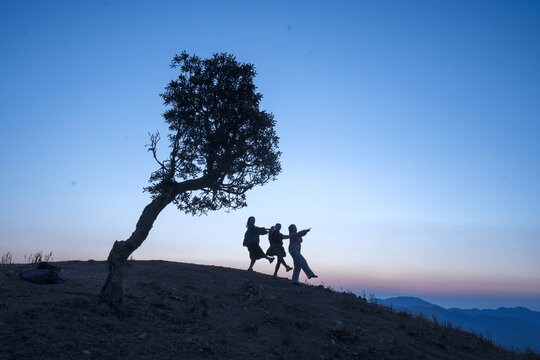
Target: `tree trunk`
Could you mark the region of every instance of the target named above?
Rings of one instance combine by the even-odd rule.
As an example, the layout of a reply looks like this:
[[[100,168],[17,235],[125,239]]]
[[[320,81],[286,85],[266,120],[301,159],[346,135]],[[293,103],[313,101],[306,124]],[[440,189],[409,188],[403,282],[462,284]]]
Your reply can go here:
[[[130,238],[124,241],[115,241],[107,260],[109,264],[109,273],[100,295],[100,303],[104,303],[110,306],[114,310],[118,310],[122,303],[123,296],[122,285],[124,270],[127,259],[143,242],[147,238],[148,234],[152,227],[154,222],[159,214],[174,198],[172,191],[166,191],[168,192],[157,197],[149,204],[144,209]]]

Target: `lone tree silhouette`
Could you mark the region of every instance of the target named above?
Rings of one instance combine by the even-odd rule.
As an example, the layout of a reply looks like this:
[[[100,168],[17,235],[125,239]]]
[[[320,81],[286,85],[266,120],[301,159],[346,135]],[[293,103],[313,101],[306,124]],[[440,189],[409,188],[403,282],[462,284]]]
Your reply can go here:
[[[147,147],[160,167],[150,175],[150,185],[143,190],[150,192],[152,200],[144,209],[131,236],[126,241],[115,241],[108,257],[109,273],[100,295],[100,301],[117,309],[122,304],[122,283],[125,264],[128,258],[146,239],[159,213],[171,202],[188,214],[199,215],[222,208],[235,210],[246,206],[246,191],[275,179],[281,170],[278,138],[274,130],[275,122],[272,114],[258,108],[263,95],[257,92],[253,80],[256,74],[254,66],[248,63],[239,63],[234,56],[226,53],[214,54],[210,59],[202,59],[185,51],[173,58],[171,66],[180,70],[178,78],[170,82],[161,96],[169,108],[163,115],[169,129],[168,137],[170,153],[167,159],[161,161],[157,154],[157,146],[160,139],[159,131],[150,135],[150,143]]]

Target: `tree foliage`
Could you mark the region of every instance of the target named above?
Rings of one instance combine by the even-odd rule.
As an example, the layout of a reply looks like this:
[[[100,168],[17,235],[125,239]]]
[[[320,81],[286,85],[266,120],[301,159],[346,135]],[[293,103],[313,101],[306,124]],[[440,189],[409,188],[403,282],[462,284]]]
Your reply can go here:
[[[214,54],[212,58],[203,59],[185,52],[174,57],[171,67],[181,70],[178,78],[170,82],[161,96],[169,108],[163,115],[170,131],[168,138],[171,155],[164,161],[158,160],[156,148],[160,138],[159,133],[151,135],[151,143],[147,146],[160,166],[150,177],[151,185],[145,188],[155,198],[177,183],[192,179],[203,179],[204,186],[196,190],[184,191],[176,195],[173,202],[180,210],[193,214],[201,214],[222,208],[234,210],[246,206],[245,193],[253,187],[275,179],[281,169],[279,159],[281,153],[277,149],[279,139],[274,131],[275,121],[272,114],[258,109],[262,98],[253,82],[256,73],[253,64],[239,63],[234,56],[226,53]]]

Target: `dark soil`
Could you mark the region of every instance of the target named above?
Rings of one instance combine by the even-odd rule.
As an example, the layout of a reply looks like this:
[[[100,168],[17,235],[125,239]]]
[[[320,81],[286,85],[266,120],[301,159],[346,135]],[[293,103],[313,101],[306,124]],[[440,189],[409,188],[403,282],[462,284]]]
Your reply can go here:
[[[64,269],[65,283],[54,285],[39,285],[23,281],[17,275],[3,276],[10,270],[19,271],[23,265],[3,265],[0,277],[0,359],[259,359],[540,359],[539,354],[510,352],[475,335],[372,304],[351,294],[334,292],[321,286],[292,285],[289,280],[235,269],[160,261],[131,261],[125,271],[123,312],[114,314],[97,305],[98,295],[107,274],[107,263],[71,261],[56,264]]]

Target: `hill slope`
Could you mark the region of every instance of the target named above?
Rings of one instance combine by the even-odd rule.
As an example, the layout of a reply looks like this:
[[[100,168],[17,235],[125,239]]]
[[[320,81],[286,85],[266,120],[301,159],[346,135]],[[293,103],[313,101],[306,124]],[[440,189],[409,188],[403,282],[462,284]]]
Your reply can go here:
[[[295,286],[285,279],[274,279],[269,276],[235,269],[158,261],[135,261],[127,267],[124,289],[124,313],[119,317],[101,311],[95,302],[107,270],[106,262],[58,262],[65,270],[64,275],[69,281],[55,285],[38,285],[22,281],[16,276],[0,276],[0,359],[38,358],[43,359],[268,359],[531,359],[540,359],[536,354],[515,354],[468,333],[441,326],[369,303],[351,294],[338,293],[324,288],[303,285]]]

